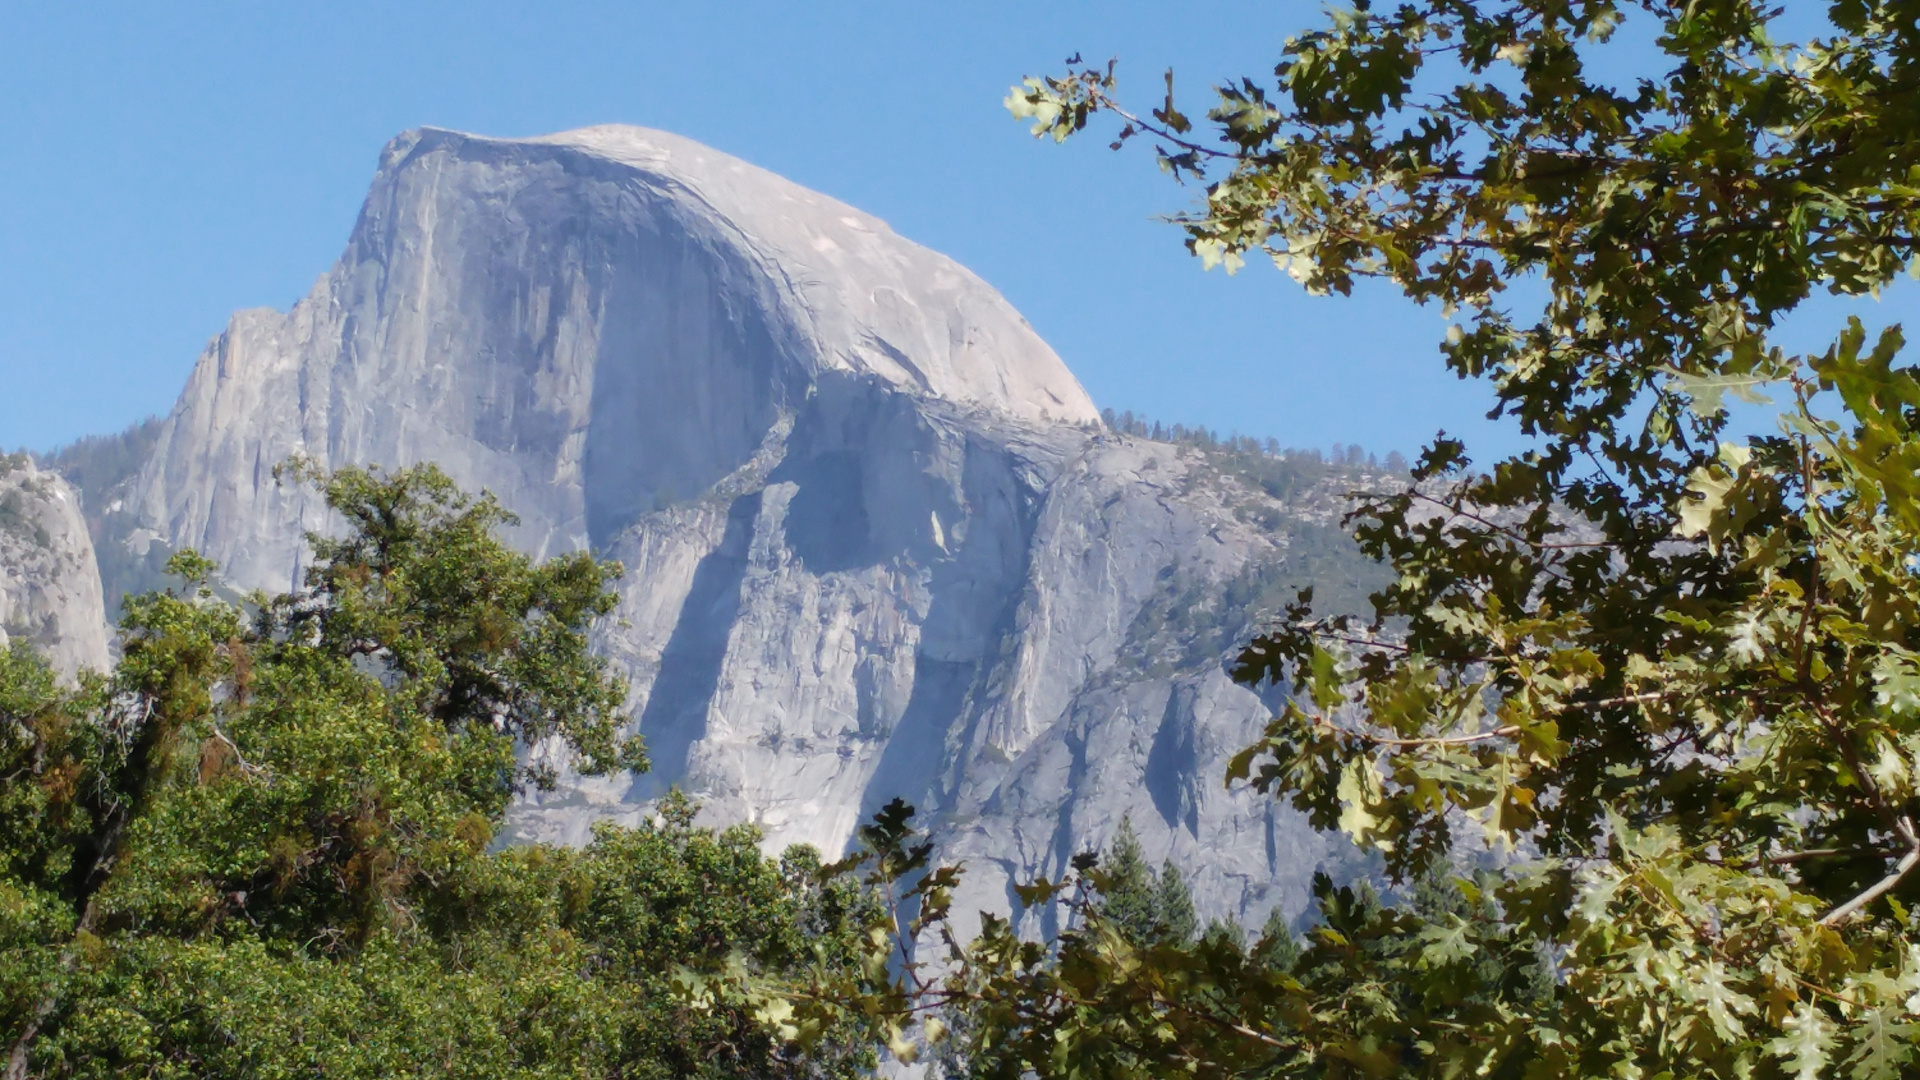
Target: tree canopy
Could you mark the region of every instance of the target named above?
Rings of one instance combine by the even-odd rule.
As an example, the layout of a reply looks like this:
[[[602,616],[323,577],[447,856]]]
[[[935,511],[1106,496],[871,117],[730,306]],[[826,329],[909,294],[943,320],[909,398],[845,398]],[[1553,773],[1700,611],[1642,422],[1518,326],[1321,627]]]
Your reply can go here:
[[[621,570],[582,554],[536,564],[492,535],[509,518],[490,497],[468,497],[430,466],[394,472],[302,469],[346,525],[338,536],[310,538],[315,556],[301,592],[231,604],[215,595],[208,561],[184,551],[168,564],[180,586],[126,600],[122,658],[112,674],[66,688],[22,645],[0,655],[0,1030],[8,1035],[8,1077],[616,1076],[817,1076],[858,1074],[874,1057],[869,1025],[854,1017],[816,1031],[814,1051],[802,1059],[750,982],[770,976],[867,980],[863,943],[880,910],[853,882],[827,880],[809,848],[767,859],[752,828],[697,828],[690,804],[674,796],[637,828],[600,827],[584,849],[494,844],[511,796],[552,777],[525,754],[564,745],[575,767],[589,772],[645,766],[639,743],[618,738],[626,690],[587,649],[586,628],[610,606],[605,586]]]
[[[1772,7],[1749,0],[1413,0],[1336,10],[1325,28],[1289,38],[1273,77],[1221,84],[1202,121],[1181,110],[1171,76],[1157,108],[1129,109],[1112,63],[1028,79],[1007,102],[1039,135],[1063,140],[1111,117],[1117,146],[1144,139],[1170,174],[1205,193],[1178,221],[1195,256],[1230,270],[1265,255],[1311,291],[1341,293],[1376,277],[1453,318],[1440,357],[1461,378],[1484,379],[1534,449],[1475,468],[1458,441],[1438,436],[1401,490],[1358,493],[1350,527],[1394,575],[1365,618],[1321,615],[1307,595],[1241,654],[1236,677],[1290,689],[1291,699],[1226,779],[1254,784],[1382,855],[1397,901],[1374,905],[1322,881],[1317,924],[1286,971],[1215,943],[1139,950],[1084,898],[1098,868],[1024,893],[1034,903],[1068,900],[1078,916],[1056,943],[1020,942],[1000,920],[953,954],[949,998],[970,1008],[971,1061],[988,1075],[1893,1077],[1911,1074],[1920,1013],[1916,797],[1920,750],[1920,381],[1897,327],[1849,319],[1812,353],[1780,345],[1781,321],[1817,293],[1879,296],[1920,254],[1920,5],[1909,0],[1833,0],[1818,37],[1777,42]],[[1728,401],[1775,402],[1776,430],[1737,425]],[[1460,903],[1416,903],[1412,891],[1440,880]]]

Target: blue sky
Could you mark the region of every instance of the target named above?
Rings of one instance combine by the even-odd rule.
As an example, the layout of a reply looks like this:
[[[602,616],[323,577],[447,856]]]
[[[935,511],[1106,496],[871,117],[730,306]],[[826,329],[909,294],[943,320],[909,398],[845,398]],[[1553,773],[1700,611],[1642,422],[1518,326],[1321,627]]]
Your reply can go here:
[[[1265,264],[1232,278],[1199,270],[1172,227],[1154,220],[1194,197],[1162,178],[1145,152],[1109,153],[1097,137],[1058,147],[1032,140],[999,103],[1021,75],[1058,71],[1066,54],[1120,58],[1123,88],[1147,101],[1167,65],[1194,94],[1221,76],[1270,71],[1284,36],[1319,20],[1320,2],[1108,3],[589,3],[182,3],[10,4],[0,14],[0,300],[0,446],[46,449],[84,434],[110,431],[171,407],[199,350],[236,308],[291,305],[340,254],[383,142],[408,127],[434,125],[498,135],[528,135],[610,121],[669,129],[747,159],[883,217],[901,234],[956,257],[1004,292],[1055,347],[1101,405],[1309,446],[1356,442],[1376,451],[1413,451],[1440,427],[1466,435],[1479,456],[1513,447],[1511,436],[1483,420],[1488,392],[1447,376],[1437,358],[1441,316],[1377,289],[1351,299],[1311,298]]]

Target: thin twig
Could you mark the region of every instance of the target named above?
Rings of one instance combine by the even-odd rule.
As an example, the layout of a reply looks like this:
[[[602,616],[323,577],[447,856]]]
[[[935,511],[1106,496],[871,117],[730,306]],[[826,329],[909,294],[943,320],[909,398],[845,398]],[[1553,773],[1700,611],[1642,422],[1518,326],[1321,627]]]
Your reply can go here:
[[[252,776],[269,776],[268,770],[261,766],[256,765],[247,761],[237,744],[216,724],[210,724],[214,736],[234,754],[235,759],[243,773]]]
[[[1840,849],[1830,848],[1808,850],[1775,855],[1765,856],[1763,861],[1776,865],[1789,865],[1813,859],[1859,854],[1859,852],[1849,849]]]
[[[1498,524],[1476,513],[1463,508],[1460,504],[1447,502],[1417,490],[1411,490],[1413,497],[1443,508],[1453,515],[1466,518],[1484,526],[1492,531],[1515,541],[1540,550],[1556,550],[1610,548],[1618,546],[1608,541],[1553,543],[1533,540],[1507,527]]]
[[[1820,919],[1820,926],[1835,926],[1845,921],[1883,895],[1895,888],[1920,862],[1920,843],[1912,847],[1891,872],[1874,885],[1828,913]]]
[[[1410,738],[1400,738],[1374,735],[1341,727],[1316,714],[1312,719],[1317,727],[1322,727],[1339,734],[1375,745],[1407,747],[1463,745],[1510,737],[1519,733],[1519,727],[1510,725],[1471,735]]]

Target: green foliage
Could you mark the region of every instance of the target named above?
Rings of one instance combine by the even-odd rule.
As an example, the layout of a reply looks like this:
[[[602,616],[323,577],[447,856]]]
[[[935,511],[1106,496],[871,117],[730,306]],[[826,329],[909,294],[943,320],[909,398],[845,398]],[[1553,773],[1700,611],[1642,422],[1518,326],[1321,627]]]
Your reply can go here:
[[[1091,873],[1097,896],[1092,908],[1135,948],[1145,948],[1164,943],[1182,943],[1192,940],[1198,928],[1197,916],[1186,880],[1168,860],[1158,875],[1151,872],[1129,818],[1124,818],[1097,871]]]
[[[1299,943],[1282,909],[1277,905],[1269,913],[1259,937],[1252,946],[1251,953],[1256,961],[1283,972],[1291,972],[1297,965],[1301,951]]]
[[[813,1030],[803,1059],[769,988],[799,978],[865,987],[864,948],[882,913],[856,882],[827,879],[805,848],[777,862],[760,855],[756,830],[697,828],[685,799],[666,799],[657,819],[631,829],[602,827],[585,850],[490,849],[510,795],[531,778],[515,754],[560,745],[590,768],[626,765],[613,732],[624,689],[584,652],[587,622],[607,610],[603,586],[618,569],[576,559],[536,566],[490,536],[505,517],[491,499],[463,497],[434,469],[384,473],[350,470],[315,478],[349,527],[343,537],[319,540],[306,591],[235,607],[214,596],[209,561],[183,551],[167,566],[185,588],[127,600],[122,660],[110,677],[63,689],[24,648],[0,659],[0,1019],[9,1038],[9,1076],[806,1076],[858,1074],[872,1063],[875,1045],[866,1019],[842,1016]]]
[[[1191,893],[1183,875],[1168,861],[1164,862],[1156,886],[1158,939],[1179,945],[1191,941],[1199,930],[1198,918]]]
[[[1173,860],[1160,864],[1160,877],[1154,889],[1160,900],[1160,940],[1181,944],[1189,943],[1200,930],[1200,915],[1194,911],[1194,894],[1187,887],[1187,878],[1173,867]]]
[[[941,1076],[952,1077],[1234,1075],[1400,1075],[1437,1052],[1472,1055],[1475,1038],[1519,1036],[1503,1016],[1517,1002],[1543,1015],[1555,1012],[1559,990],[1551,957],[1506,918],[1484,875],[1457,879],[1437,874],[1416,884],[1404,904],[1386,905],[1368,884],[1337,888],[1322,874],[1313,881],[1315,924],[1302,941],[1276,911],[1252,946],[1232,923],[1216,923],[1197,939],[1141,914],[1164,902],[1158,881],[1178,875],[1147,873],[1136,842],[1118,835],[1104,867],[1090,855],[1075,859],[1070,878],[1017,887],[1023,904],[1062,904],[1065,929],[1049,942],[1020,938],[1006,918],[983,913],[980,934],[964,943],[938,918],[911,928],[916,937],[931,928],[947,950],[939,983],[902,979],[891,992],[858,998],[858,1008],[890,1013],[893,1024],[924,1013]],[[926,846],[900,817],[892,829],[865,832],[861,861],[893,863]],[[1444,1010],[1450,1021],[1436,1032],[1408,1022]],[[936,871],[950,885],[959,871],[946,866]]]
[[[1333,12],[1329,27],[1289,39],[1272,86],[1248,78],[1218,87],[1205,136],[1172,94],[1146,116],[1125,109],[1112,65],[1027,81],[1008,101],[1041,134],[1063,139],[1112,113],[1122,142],[1146,137],[1175,177],[1205,184],[1205,200],[1179,220],[1197,257],[1230,270],[1261,252],[1314,292],[1343,292],[1374,276],[1456,319],[1441,352],[1457,375],[1489,380],[1498,406],[1538,447],[1474,472],[1457,441],[1436,438],[1404,489],[1367,498],[1349,520],[1364,551],[1392,568],[1367,617],[1316,610],[1306,596],[1240,657],[1239,676],[1292,692],[1260,742],[1233,760],[1230,781],[1250,781],[1383,858],[1398,898],[1319,885],[1318,923],[1285,973],[1200,946],[1139,950],[1096,916],[1050,943],[1022,942],[999,920],[954,956],[950,992],[974,1004],[970,1039],[991,1075],[1616,1076],[1895,1078],[1915,1067],[1920,970],[1912,905],[1920,901],[1920,369],[1901,363],[1902,333],[1851,321],[1824,351],[1795,355],[1775,341],[1778,324],[1815,291],[1877,295],[1920,253],[1920,10],[1909,0],[1837,0],[1824,6],[1833,34],[1796,46],[1774,41],[1769,7],[1750,0],[1413,0]],[[1766,389],[1781,401],[1779,433],[1737,438],[1724,404]],[[1501,853],[1498,873],[1460,875],[1489,846]]]
[[[1100,893],[1099,910],[1125,938],[1137,946],[1145,947],[1164,935],[1164,923],[1159,908],[1159,892],[1156,881],[1129,820],[1124,817],[1102,861],[1104,876]]]
[[[491,495],[467,496],[432,464],[385,475],[352,468],[321,476],[296,461],[291,473],[314,480],[350,528],[345,538],[309,535],[314,557],[305,592],[267,605],[266,634],[346,660],[369,662],[381,670],[392,690],[410,695],[416,707],[463,740],[518,739],[530,746],[558,737],[575,752],[575,767],[588,774],[648,767],[637,737],[621,745],[616,738],[627,688],[607,673],[605,661],[588,653],[584,626],[611,611],[615,600],[607,586],[623,572],[618,563],[600,562],[584,551],[538,563],[494,540],[493,529],[518,522]],[[534,766],[527,775],[543,788],[552,786],[552,769]]]

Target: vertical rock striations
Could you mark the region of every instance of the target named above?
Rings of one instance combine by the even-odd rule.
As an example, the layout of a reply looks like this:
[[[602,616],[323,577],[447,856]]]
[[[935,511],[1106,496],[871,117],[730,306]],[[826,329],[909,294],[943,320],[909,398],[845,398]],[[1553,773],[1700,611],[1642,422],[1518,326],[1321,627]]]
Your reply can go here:
[[[0,455],[0,649],[22,638],[41,648],[58,671],[70,679],[81,669],[104,670],[110,661],[102,592],[94,551],[75,491],[57,474],[39,469],[25,454]]]
[[[1245,628],[1250,599],[1299,574],[1289,550],[1303,529],[1323,528],[1326,506],[1273,498],[1224,474],[1204,452],[1107,434],[1076,379],[1003,298],[961,266],[898,237],[875,218],[689,141],[639,128],[601,127],[522,141],[421,130],[390,143],[344,257],[291,312],[242,311],[202,357],[126,502],[168,547],[199,547],[243,587],[286,588],[299,580],[302,530],[327,527],[310,496],[275,484],[272,467],[297,453],[324,465],[438,463],[463,484],[490,489],[521,516],[514,540],[539,555],[590,547],[627,565],[618,613],[598,630],[599,645],[633,679],[633,717],[651,743],[656,772],[633,781],[577,781],[516,811],[519,836],[578,841],[594,819],[635,815],[670,783],[693,790],[716,818],[758,821],[773,845],[803,840],[837,852],[861,817],[897,795],[921,805],[946,850],[970,863],[968,904],[1005,910],[1010,879],[1059,869],[1130,814],[1146,842],[1196,870],[1203,909],[1258,920],[1273,903],[1302,904],[1306,877],[1329,857],[1316,836],[1286,810],[1221,787],[1225,757],[1256,732],[1265,707],[1222,675],[1221,654]]]

